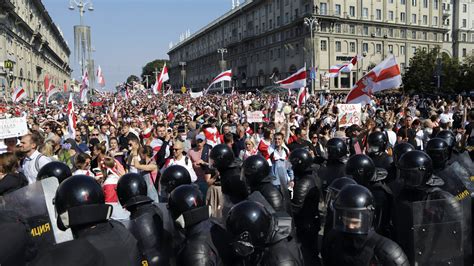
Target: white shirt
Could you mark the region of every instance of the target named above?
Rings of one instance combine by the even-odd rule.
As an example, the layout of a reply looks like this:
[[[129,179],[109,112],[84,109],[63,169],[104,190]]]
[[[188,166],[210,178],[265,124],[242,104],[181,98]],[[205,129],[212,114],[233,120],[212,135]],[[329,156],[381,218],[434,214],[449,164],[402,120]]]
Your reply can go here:
[[[71,175],[75,176],[73,175],[86,175],[91,177],[95,177],[94,173],[93,172],[89,170],[84,170],[78,169]]]
[[[38,160],[38,163],[36,163],[38,155],[39,157],[41,153],[36,150],[30,157],[27,156],[24,160],[21,169],[22,173],[27,177],[29,185],[35,182],[36,182],[36,178],[39,170],[45,165],[50,162],[51,162],[51,159],[46,156],[42,155],[41,156]],[[37,165],[38,167],[35,166]]]
[[[191,178],[191,182],[195,182],[197,180],[197,176],[193,168],[191,159],[189,158],[186,160],[186,157],[187,156],[181,156],[183,157],[179,160],[176,160],[173,158],[168,161],[165,166],[161,169],[160,173],[163,174],[163,173],[169,166],[176,165],[180,165],[184,167],[188,170],[189,173]],[[186,161],[189,162],[186,165]]]
[[[386,131],[388,138],[389,142],[391,145],[391,147],[394,147],[396,145],[397,137],[396,133],[394,131],[390,130],[386,130]]]

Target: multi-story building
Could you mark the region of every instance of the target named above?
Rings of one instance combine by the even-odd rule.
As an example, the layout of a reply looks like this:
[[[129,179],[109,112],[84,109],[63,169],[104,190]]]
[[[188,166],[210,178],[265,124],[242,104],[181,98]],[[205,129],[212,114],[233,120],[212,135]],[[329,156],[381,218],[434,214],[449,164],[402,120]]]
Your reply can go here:
[[[71,70],[69,63],[70,50],[60,30],[55,24],[40,0],[0,0],[0,95],[10,95],[13,88],[23,86],[31,99],[34,96],[35,92],[44,91],[43,85],[44,77],[46,74],[51,78],[51,82],[57,87],[63,88],[64,84],[69,82]]]
[[[445,49],[451,51],[450,55],[457,58],[462,62],[466,57],[474,53],[474,1],[470,0],[443,0],[443,23],[449,28],[449,32],[445,34],[444,41],[445,39]]]
[[[443,36],[449,29],[443,23],[442,0],[266,0],[248,0],[237,8],[230,11],[170,49],[169,54],[171,63],[170,78],[174,86],[180,86],[181,72],[180,61],[186,62],[186,83],[188,87],[205,87],[220,70],[218,48],[226,48],[227,68],[232,68],[235,85],[241,87],[260,87],[270,85],[276,80],[284,78],[305,65],[310,66],[313,58],[318,71],[315,88],[348,89],[372,67],[389,55],[394,54],[403,71],[408,66],[409,60],[417,49],[430,49],[443,46]],[[342,64],[358,54],[364,57],[356,66],[351,73],[344,73],[328,82],[323,77],[331,65]],[[310,39],[310,30],[304,23],[304,17],[316,17],[319,23],[315,31],[314,38]]]

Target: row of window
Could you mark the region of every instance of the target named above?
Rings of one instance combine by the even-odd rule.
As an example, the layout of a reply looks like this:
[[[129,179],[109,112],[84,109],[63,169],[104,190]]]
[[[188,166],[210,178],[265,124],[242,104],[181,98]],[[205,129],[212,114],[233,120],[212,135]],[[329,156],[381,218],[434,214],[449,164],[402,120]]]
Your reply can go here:
[[[319,9],[319,13],[322,15],[328,15],[328,3],[320,3]],[[341,4],[335,4],[334,9],[334,15],[339,16],[342,14],[342,8]],[[356,16],[356,7],[354,6],[349,6],[349,16],[354,17]],[[362,7],[362,16],[367,18],[368,17],[369,9],[368,7]],[[382,18],[382,10],[380,9],[376,9],[376,19],[381,20]],[[433,6],[432,4],[433,9],[438,10],[439,6],[439,0],[433,0]],[[423,6],[424,8],[428,8],[428,0],[424,0],[423,2]],[[401,0],[401,4],[405,6],[405,1]],[[389,0],[388,3],[393,3],[393,0]],[[413,4],[413,6],[416,6],[416,0]],[[467,4],[465,8],[466,10],[467,13]]]
[[[321,40],[320,45],[320,50],[323,51],[327,51],[328,46],[327,41],[328,40]],[[349,47],[348,52],[353,53],[357,52],[356,51],[356,43],[354,42],[349,42]],[[342,42],[340,41],[336,41],[335,44],[335,52],[342,52]],[[365,53],[369,52],[369,43],[364,42],[362,45],[362,52],[366,52]],[[381,43],[377,43],[376,45],[375,43],[375,52],[378,53],[382,53],[382,45]],[[405,47],[404,45],[400,45],[400,53],[401,55],[405,55]],[[394,45],[388,45],[388,52],[393,53],[394,49]],[[413,52],[413,54],[416,50],[416,46],[412,46]]]

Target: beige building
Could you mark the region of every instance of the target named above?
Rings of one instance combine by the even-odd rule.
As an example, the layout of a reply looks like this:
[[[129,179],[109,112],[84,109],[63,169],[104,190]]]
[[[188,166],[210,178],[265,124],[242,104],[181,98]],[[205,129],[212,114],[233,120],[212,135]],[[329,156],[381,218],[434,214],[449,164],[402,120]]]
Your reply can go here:
[[[43,84],[44,78],[46,74],[51,77],[51,81],[56,87],[63,88],[64,83],[69,83],[71,70],[69,63],[70,50],[64,39],[63,34],[55,24],[40,0],[0,0],[0,95],[10,95],[13,87],[23,86],[31,99],[38,91],[44,91]]]
[[[445,34],[444,40],[445,42],[444,46],[445,50],[451,51],[450,55],[458,58],[462,62],[465,58],[467,56],[474,54],[474,1],[470,0],[443,0],[443,23],[449,28],[449,32]]]
[[[241,87],[261,87],[272,85],[273,81],[284,78],[305,65],[310,66],[314,42],[315,64],[318,69],[316,88],[348,89],[369,69],[390,54],[394,54],[402,69],[408,67],[409,61],[417,49],[430,49],[443,46],[443,36],[450,30],[443,22],[442,0],[274,0],[268,1],[256,0],[247,1],[172,47],[169,52],[171,64],[170,79],[174,86],[180,86],[181,74],[179,62],[186,62],[186,86],[196,88],[205,87],[220,70],[218,48],[227,48],[225,58],[234,75],[234,85]],[[363,60],[349,73],[343,73],[337,78],[328,80],[321,78],[331,65],[345,63],[357,54],[364,55]],[[313,42],[311,41],[309,27],[304,25],[304,17],[316,17],[318,21]]]

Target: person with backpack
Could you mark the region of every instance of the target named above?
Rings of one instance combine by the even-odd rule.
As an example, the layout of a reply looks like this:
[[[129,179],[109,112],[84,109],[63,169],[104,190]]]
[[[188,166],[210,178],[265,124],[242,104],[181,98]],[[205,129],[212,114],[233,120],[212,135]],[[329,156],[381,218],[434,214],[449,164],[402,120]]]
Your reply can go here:
[[[38,151],[38,147],[43,143],[41,135],[37,132],[32,132],[22,137],[20,143],[20,151],[26,155],[21,164],[21,172],[25,175],[28,180],[28,183],[31,184],[35,182],[38,173],[41,168],[48,163],[51,162],[51,159],[45,156]]]

